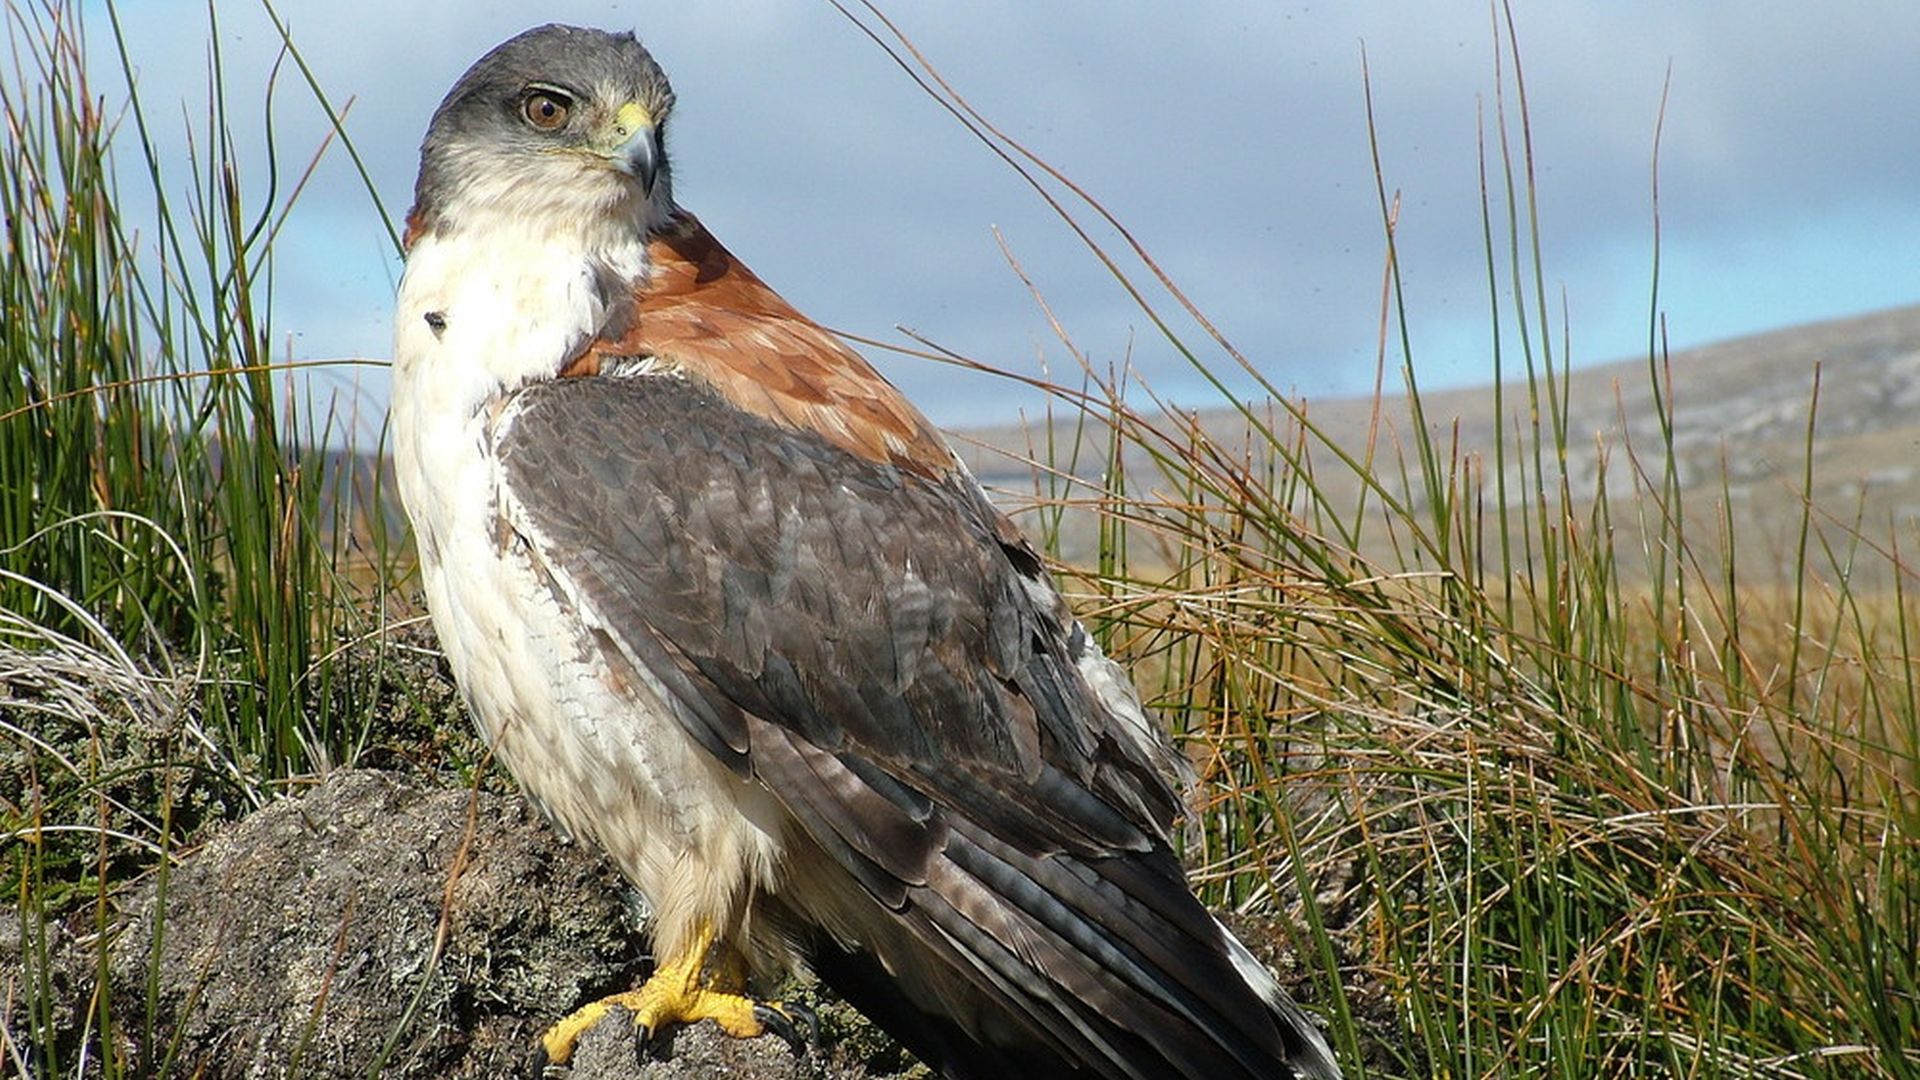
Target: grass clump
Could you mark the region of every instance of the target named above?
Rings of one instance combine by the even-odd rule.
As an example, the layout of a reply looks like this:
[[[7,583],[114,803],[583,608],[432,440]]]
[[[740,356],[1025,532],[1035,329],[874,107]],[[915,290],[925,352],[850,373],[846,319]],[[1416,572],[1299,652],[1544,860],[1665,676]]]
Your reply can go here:
[[[367,692],[339,653],[375,628],[365,611],[387,581],[388,544],[366,475],[328,464],[353,462],[352,435],[325,404],[312,401],[290,365],[272,360],[272,239],[300,192],[279,190],[277,169],[259,197],[242,188],[215,50],[213,99],[192,136],[192,184],[181,197],[165,180],[138,96],[110,98],[89,86],[81,20],[67,3],[8,6],[8,37],[20,64],[0,95],[8,132],[0,197],[9,230],[0,279],[6,310],[0,383],[0,603],[23,624],[63,633],[90,627],[142,659],[194,678],[203,726],[254,787],[350,758],[365,739]],[[150,187],[136,199],[122,199],[114,160],[143,162]],[[132,221],[128,206],[151,205],[151,223]]]
[[[104,51],[89,42],[79,6],[58,0],[5,4],[8,67],[0,86],[0,209],[6,232],[0,256],[0,707],[0,856],[17,916],[0,951],[22,963],[0,976],[0,1000],[27,1007],[26,1041],[0,1047],[9,1075],[155,1075],[158,1059],[116,1057],[114,1032],[141,1022],[111,1015],[104,987],[119,892],[157,872],[202,825],[258,807],[291,781],[355,759],[369,744],[388,686],[380,631],[385,593],[398,575],[373,473],[353,466],[362,447],[294,365],[273,359],[273,239],[299,196],[276,162],[262,191],[250,189],[238,164],[216,43],[206,112],[189,120],[190,175],[165,175],[112,4],[90,29],[109,31]],[[61,967],[60,941],[92,939],[91,976]],[[102,92],[89,79],[117,54],[126,85]],[[77,997],[90,1015],[62,1016]]]
[[[1481,169],[1496,422],[1490,446],[1465,445],[1444,418],[1426,416],[1398,282],[1396,198],[1379,177],[1388,296],[1381,360],[1398,357],[1403,393],[1378,396],[1365,441],[1332,435],[1230,344],[1101,205],[990,124],[923,65],[930,90],[1040,191],[1135,300],[1165,349],[1186,359],[1222,393],[1213,411],[1168,409],[1127,373],[1102,377],[1063,331],[1062,342],[1088,372],[1081,388],[1053,387],[1077,420],[1043,423],[1040,530],[1066,549],[1090,613],[1185,739],[1204,776],[1188,855],[1210,900],[1236,910],[1292,912],[1298,948],[1353,1076],[1920,1076],[1920,709],[1916,709],[1914,567],[1901,553],[1901,525],[1876,530],[1815,503],[1817,371],[1809,373],[1804,461],[1785,579],[1751,580],[1728,497],[1700,500],[1678,478],[1671,377],[1660,331],[1657,254],[1651,279],[1648,364],[1659,436],[1604,444],[1598,470],[1576,473],[1568,451],[1593,435],[1569,425],[1569,371],[1556,350],[1537,221],[1530,124],[1511,19],[1495,18],[1500,87]],[[1228,390],[1249,379],[1266,390],[1264,401]]]

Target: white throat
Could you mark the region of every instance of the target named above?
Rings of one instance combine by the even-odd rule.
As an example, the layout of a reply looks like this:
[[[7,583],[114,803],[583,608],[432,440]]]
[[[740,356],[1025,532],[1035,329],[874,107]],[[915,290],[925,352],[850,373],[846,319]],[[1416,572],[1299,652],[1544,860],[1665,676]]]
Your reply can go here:
[[[428,395],[438,407],[473,409],[494,394],[555,373],[605,326],[647,268],[644,233],[632,224],[548,231],[502,215],[466,218],[459,229],[421,237],[410,251],[395,308],[395,406],[411,393]]]
[[[529,382],[554,377],[613,318],[624,317],[634,283],[646,273],[645,223],[624,215],[585,214],[572,218],[541,214],[535,222],[499,211],[471,210],[459,217],[459,227],[421,235],[410,250],[396,305],[392,406],[396,478],[427,558],[433,562],[435,539],[459,528],[455,521],[465,509],[482,509],[490,503],[491,468],[484,445],[488,402]]]

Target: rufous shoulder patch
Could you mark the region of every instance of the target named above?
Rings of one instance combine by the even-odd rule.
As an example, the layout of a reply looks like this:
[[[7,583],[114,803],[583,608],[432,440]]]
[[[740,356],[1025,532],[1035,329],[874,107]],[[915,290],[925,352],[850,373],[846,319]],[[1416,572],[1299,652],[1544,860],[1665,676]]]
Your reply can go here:
[[[788,427],[809,430],[853,454],[936,478],[953,472],[956,463],[946,442],[918,410],[861,356],[790,305],[730,253],[690,214],[683,213],[649,245],[650,277],[636,290],[634,316],[623,334],[595,340],[560,373],[573,377],[597,374],[603,358],[653,356],[704,382],[737,407]]]

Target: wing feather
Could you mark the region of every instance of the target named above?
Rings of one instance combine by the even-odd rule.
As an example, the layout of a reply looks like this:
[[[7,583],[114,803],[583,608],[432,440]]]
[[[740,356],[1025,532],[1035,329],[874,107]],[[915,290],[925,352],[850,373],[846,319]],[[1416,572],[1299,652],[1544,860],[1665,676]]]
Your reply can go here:
[[[611,651],[652,673],[675,698],[682,725],[721,760],[764,783],[816,845],[947,968],[999,1002],[1000,1022],[1067,1063],[1118,1075],[1289,1076],[1271,1014],[1235,974],[1210,918],[1190,895],[1166,839],[1178,798],[1149,754],[1075,666],[1088,644],[1024,547],[964,473],[940,477],[859,456],[832,440],[738,408],[697,379],[650,375],[556,380],[521,389],[495,439],[509,508],[539,533],[548,572],[572,582],[603,624]]]

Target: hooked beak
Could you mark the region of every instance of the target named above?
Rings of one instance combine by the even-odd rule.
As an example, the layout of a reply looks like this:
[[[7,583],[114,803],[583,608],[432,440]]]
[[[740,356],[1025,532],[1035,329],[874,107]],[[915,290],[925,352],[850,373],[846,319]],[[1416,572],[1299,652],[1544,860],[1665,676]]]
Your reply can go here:
[[[613,166],[637,179],[645,192],[651,194],[661,163],[657,129],[650,114],[643,106],[631,102],[621,107],[616,116],[612,133],[612,145],[605,153]]]

